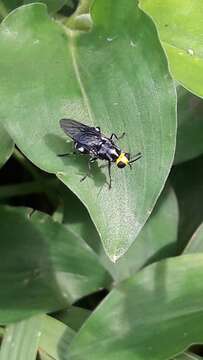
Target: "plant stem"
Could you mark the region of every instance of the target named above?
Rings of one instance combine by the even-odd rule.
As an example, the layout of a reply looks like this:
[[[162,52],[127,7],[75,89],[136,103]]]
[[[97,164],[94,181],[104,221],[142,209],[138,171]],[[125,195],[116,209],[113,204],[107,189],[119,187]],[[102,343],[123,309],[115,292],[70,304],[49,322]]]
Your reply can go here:
[[[89,31],[91,28],[92,24],[89,12],[91,4],[92,4],[92,0],[80,0],[79,4],[76,10],[73,14],[73,15],[68,18],[68,20],[63,24],[73,30],[84,31]]]
[[[75,15],[77,12],[77,15],[81,15],[87,13],[89,13],[90,7],[92,3],[92,0],[80,0],[78,7],[76,10]]]
[[[27,195],[33,193],[37,193],[44,192],[44,188],[45,184],[44,182],[43,184],[37,181],[32,181],[34,182],[26,182],[18,184],[10,185],[6,185],[0,186],[0,199],[2,199],[17,196]],[[48,179],[50,180],[46,180],[46,187],[52,186],[56,184],[56,179]]]

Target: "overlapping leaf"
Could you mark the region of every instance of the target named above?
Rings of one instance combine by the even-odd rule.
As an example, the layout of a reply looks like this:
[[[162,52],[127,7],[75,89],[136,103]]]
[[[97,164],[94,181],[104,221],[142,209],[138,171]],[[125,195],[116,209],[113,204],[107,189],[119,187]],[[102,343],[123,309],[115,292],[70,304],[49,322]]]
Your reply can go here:
[[[64,360],[94,360],[120,360],[125,358],[129,360],[137,360],[144,359],[159,360],[168,359],[183,351],[193,343],[201,343],[203,339],[203,306],[202,302],[203,290],[202,278],[203,274],[203,255],[196,254],[183,256],[163,261],[148,267],[115,288],[86,322],[71,343],[68,354],[64,356]]]
[[[150,217],[136,240],[132,245],[124,256],[115,264],[109,261],[104,252],[97,233],[94,226],[91,221],[86,210],[79,200],[69,191],[64,189],[64,187],[61,188],[61,199],[64,203],[64,217],[63,221],[67,228],[72,230],[76,234],[80,236],[90,245],[99,256],[102,262],[117,282],[133,274],[148,263],[162,259],[176,254],[178,230],[178,222],[179,218],[177,201],[173,190],[168,185],[160,197]]]
[[[203,156],[196,159],[179,165],[173,168],[171,179],[173,185],[176,193],[179,205],[179,212],[180,216],[179,227],[178,242],[178,246],[180,253],[185,247],[185,246],[190,239],[197,227],[202,223],[203,219],[203,185],[202,181],[203,169]]]
[[[180,86],[177,87],[178,97],[178,122],[177,141],[175,157],[174,161],[176,164],[197,157],[203,153],[203,135],[202,137],[203,129],[203,100],[192,94]]]
[[[182,85],[198,96],[203,97],[203,39],[202,41],[203,24],[202,20],[203,4],[201,0],[187,0],[183,1],[175,0],[140,0],[140,7],[153,18],[159,32],[162,43],[166,51],[169,61],[171,71],[175,79],[179,81]]]
[[[34,314],[60,309],[82,297],[103,287],[108,286],[110,279],[108,274],[100,264],[96,256],[88,246],[78,237],[66,229],[60,224],[47,217],[36,220],[29,218],[29,209],[22,208],[18,209],[6,207],[0,207],[0,214],[1,239],[0,246],[0,319],[1,324],[8,323],[25,318]]]
[[[13,151],[14,145],[12,140],[8,134],[1,125],[0,127],[0,140],[1,138],[0,145],[0,166],[1,168],[4,164],[9,158]]]
[[[7,326],[3,340],[0,350],[0,360],[35,360],[40,339],[41,331],[42,320],[42,316],[37,316],[32,318]]]
[[[48,17],[45,7],[39,4],[28,5],[18,9],[5,19],[1,26],[0,35],[0,50],[2,55],[0,59],[0,94],[1,98],[0,115],[10,135],[28,158],[41,168],[54,173],[80,198],[87,208],[101,236],[107,254],[114,261],[124,254],[139,232],[150,214],[167,177],[173,158],[175,143],[176,124],[174,87],[169,75],[164,53],[159,43],[155,29],[150,19],[139,10],[135,0],[118,1],[115,8],[113,0],[96,0],[92,9],[93,29],[87,33],[80,33],[63,28]],[[85,183],[80,183],[80,177],[86,173],[87,161],[78,157],[58,158],[56,154],[65,152],[69,150],[59,126],[59,119],[65,116],[90,124],[100,125],[105,134],[126,132],[126,137],[119,146],[133,154],[141,150],[143,158],[134,165],[131,172],[129,168],[122,171],[112,168],[113,188],[109,192],[106,171],[95,165],[92,170],[92,177],[88,178]]]

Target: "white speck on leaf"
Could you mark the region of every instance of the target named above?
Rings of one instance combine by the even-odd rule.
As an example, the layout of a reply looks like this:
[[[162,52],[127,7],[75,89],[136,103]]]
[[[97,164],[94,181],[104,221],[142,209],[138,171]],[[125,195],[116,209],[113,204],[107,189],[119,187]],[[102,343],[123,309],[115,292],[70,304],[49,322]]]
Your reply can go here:
[[[188,49],[187,51],[189,55],[194,55],[194,50],[192,49]]]
[[[131,47],[136,47],[136,45],[131,39],[130,44]]]
[[[116,36],[112,37],[108,37],[107,40],[109,42],[111,42],[116,39]]]
[[[114,256],[111,257],[112,262],[115,263],[116,263],[116,262],[119,257],[119,256],[114,255]]]
[[[4,33],[5,34],[9,36],[14,38],[17,37],[18,33],[19,32],[12,31],[8,28],[6,26],[3,31]]]

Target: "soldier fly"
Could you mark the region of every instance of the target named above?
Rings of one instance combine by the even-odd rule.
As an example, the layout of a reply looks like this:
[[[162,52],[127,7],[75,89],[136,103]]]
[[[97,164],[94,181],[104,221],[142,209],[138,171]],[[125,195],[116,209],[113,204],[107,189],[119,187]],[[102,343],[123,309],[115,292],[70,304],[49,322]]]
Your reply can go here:
[[[119,137],[114,133],[111,134],[110,139],[101,133],[100,127],[91,127],[74,120],[68,119],[60,119],[60,125],[64,132],[73,140],[75,149],[81,154],[89,155],[88,167],[89,171],[81,180],[82,181],[86,179],[86,177],[90,175],[91,169],[91,163],[98,159],[107,161],[108,170],[109,176],[109,190],[111,187],[111,164],[114,163],[119,167],[117,168],[123,168],[128,164],[132,169],[131,164],[136,161],[141,157],[141,152],[137,153],[134,158],[130,159],[130,153],[124,152],[114,143],[113,139],[119,140],[126,134],[124,133]],[[60,154],[57,156],[67,156],[72,154],[76,154],[76,152],[70,153]]]

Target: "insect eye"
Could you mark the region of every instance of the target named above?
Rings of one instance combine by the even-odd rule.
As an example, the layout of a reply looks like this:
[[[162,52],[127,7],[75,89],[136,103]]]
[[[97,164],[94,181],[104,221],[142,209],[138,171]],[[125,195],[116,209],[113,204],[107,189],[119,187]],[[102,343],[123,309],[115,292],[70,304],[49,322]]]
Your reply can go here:
[[[124,162],[120,161],[117,163],[117,166],[120,168],[124,168],[126,165]]]
[[[130,153],[125,153],[125,157],[129,160],[130,160]]]

